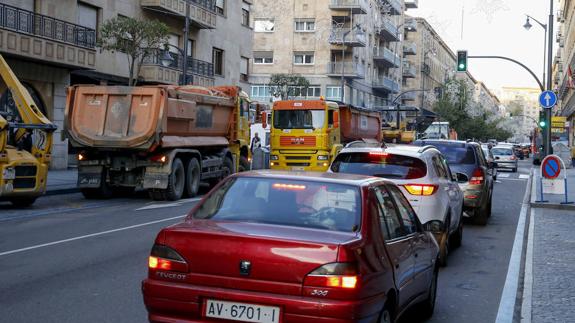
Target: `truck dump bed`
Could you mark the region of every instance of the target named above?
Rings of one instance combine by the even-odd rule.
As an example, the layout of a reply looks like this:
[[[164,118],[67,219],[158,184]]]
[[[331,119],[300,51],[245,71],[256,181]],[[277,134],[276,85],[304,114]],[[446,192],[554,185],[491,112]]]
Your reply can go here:
[[[341,137],[342,144],[358,140],[374,140],[380,143],[382,139],[381,124],[381,115],[377,112],[369,111],[345,105],[340,105],[340,115]]]
[[[145,150],[158,146],[165,147],[179,147],[225,145],[229,143],[229,134],[238,90],[233,87],[161,86],[144,86],[138,87],[81,85],[69,88],[67,102],[65,120],[65,129],[72,144],[77,147],[121,148]]]

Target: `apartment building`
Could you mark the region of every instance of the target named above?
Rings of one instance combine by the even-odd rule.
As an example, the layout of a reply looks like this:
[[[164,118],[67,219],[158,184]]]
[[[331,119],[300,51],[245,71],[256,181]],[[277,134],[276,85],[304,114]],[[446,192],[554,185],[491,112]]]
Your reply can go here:
[[[475,92],[473,97],[474,101],[479,103],[486,112],[495,115],[499,115],[499,108],[500,102],[497,96],[491,92],[483,82],[479,81],[475,83]]]
[[[558,46],[558,50],[555,59],[554,81],[559,97],[559,115],[567,117],[569,125],[568,131],[569,133],[569,143],[572,148],[575,144],[575,49],[575,0],[559,0],[559,9],[556,15],[558,25],[556,39]]]
[[[181,80],[189,84],[206,85],[236,84],[248,91],[249,62],[251,58],[253,34],[250,24],[252,1],[244,0],[114,0],[3,0],[0,4],[0,51],[6,58],[11,67],[36,99],[41,109],[58,127],[54,140],[53,155],[51,167],[57,169],[66,168],[68,164],[68,142],[61,137],[66,99],[66,87],[72,84],[123,84],[127,83],[128,69],[127,59],[125,54],[99,50],[96,45],[98,27],[108,19],[121,16],[148,19],[157,19],[170,27],[168,44],[172,62],[166,66],[162,62],[163,48],[147,59],[140,73],[140,82],[150,84],[176,84]],[[0,113],[7,118],[17,118],[9,93],[0,83]],[[188,44],[187,70],[186,77],[182,77],[183,47]],[[189,6],[189,39],[184,39],[184,27],[186,15],[186,6]]]
[[[273,93],[268,85],[271,75],[279,73],[298,74],[306,78],[311,86],[307,89],[294,89],[291,98],[318,98],[322,96],[329,100],[335,100],[369,108],[381,107],[389,104],[400,91],[401,77],[402,52],[400,27],[403,23],[403,13],[406,6],[415,7],[418,1],[384,0],[279,0],[273,1],[255,0],[252,11],[254,32],[253,60],[250,77],[252,98],[268,104],[274,100]]]
[[[502,87],[498,92],[498,96],[503,104],[507,107],[507,112],[516,114],[516,119],[520,126],[520,134],[516,134],[517,137],[523,136],[524,137],[528,137],[536,126],[537,128],[537,121],[539,117],[540,106],[538,100],[539,95],[541,92],[539,88],[519,87]]]

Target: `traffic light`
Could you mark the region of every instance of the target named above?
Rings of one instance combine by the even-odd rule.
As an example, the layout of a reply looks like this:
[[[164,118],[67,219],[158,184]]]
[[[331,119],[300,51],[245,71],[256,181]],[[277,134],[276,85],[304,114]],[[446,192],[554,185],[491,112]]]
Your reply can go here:
[[[457,51],[457,71],[460,72],[466,72],[467,70],[467,51],[461,50],[462,51]]]
[[[542,129],[546,128],[547,124],[546,118],[545,111],[540,111],[539,114],[539,125]]]

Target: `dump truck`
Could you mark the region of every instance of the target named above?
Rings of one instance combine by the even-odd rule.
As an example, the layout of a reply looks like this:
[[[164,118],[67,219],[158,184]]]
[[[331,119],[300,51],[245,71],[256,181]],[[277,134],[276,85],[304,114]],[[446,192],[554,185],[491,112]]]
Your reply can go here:
[[[52,136],[57,127],[48,119],[44,116],[32,98],[30,94],[18,79],[0,54],[0,75],[10,92],[18,115],[0,115],[0,200],[8,201],[17,206],[28,206],[34,203],[37,198],[45,193],[49,165],[51,160]]]
[[[183,197],[192,197],[198,194],[200,182],[214,184],[231,173],[249,169],[249,97],[236,86],[222,87],[176,86],[163,85],[134,87],[81,85],[68,88],[65,116],[65,132],[71,143],[78,151],[78,186],[86,198],[107,198],[115,193],[143,189],[148,190],[150,197],[156,200],[177,200]]]
[[[315,171],[326,171],[333,159],[346,144],[356,141],[370,142],[376,144],[380,144],[382,139],[381,126],[381,118],[380,113],[358,107],[319,99],[321,100],[294,100],[276,101],[272,107],[270,168],[280,170]],[[267,116],[262,116],[262,120],[267,120]]]

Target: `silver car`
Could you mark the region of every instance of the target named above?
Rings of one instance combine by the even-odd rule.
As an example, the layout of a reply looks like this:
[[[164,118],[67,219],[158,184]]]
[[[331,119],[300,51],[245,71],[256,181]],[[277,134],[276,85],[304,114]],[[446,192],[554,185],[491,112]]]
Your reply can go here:
[[[491,149],[491,152],[493,155],[498,168],[512,169],[512,172],[517,172],[518,166],[518,162],[517,158],[514,153],[513,147],[505,146],[496,146]]]

